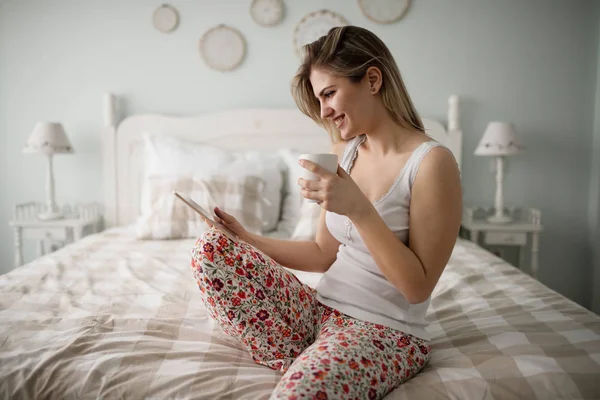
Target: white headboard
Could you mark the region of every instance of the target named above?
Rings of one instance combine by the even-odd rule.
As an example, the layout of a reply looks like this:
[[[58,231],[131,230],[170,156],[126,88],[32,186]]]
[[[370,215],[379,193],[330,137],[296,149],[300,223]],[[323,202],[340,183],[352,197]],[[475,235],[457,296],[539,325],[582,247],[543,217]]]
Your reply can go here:
[[[210,144],[228,150],[290,148],[305,152],[330,152],[331,145],[328,134],[311,120],[296,109],[270,109],[262,108],[226,110],[192,117],[178,117],[162,115],[134,115],[124,118],[121,122],[117,121],[116,97],[108,92],[104,99],[104,128],[103,133],[104,213],[105,227],[133,224],[139,213],[139,204],[143,161],[141,156],[142,146],[142,137],[145,132],[157,132],[170,135],[193,142]],[[426,131],[431,137],[448,147],[454,154],[460,166],[461,162],[462,135],[460,128],[457,96],[449,97],[448,122],[447,129],[440,122],[426,118],[422,118]]]

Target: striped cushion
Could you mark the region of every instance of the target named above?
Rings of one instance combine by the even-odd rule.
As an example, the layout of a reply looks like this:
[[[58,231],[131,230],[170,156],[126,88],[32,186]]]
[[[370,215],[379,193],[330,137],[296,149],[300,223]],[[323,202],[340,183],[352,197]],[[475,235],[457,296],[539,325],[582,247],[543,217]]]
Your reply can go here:
[[[217,206],[237,218],[247,230],[253,233],[262,233],[262,210],[261,203],[263,196],[264,182],[260,177],[250,176],[230,178],[221,176],[204,178],[187,175],[175,176],[153,176],[148,178],[147,185],[150,206],[149,210],[139,217],[136,226],[136,234],[139,239],[153,239],[157,240],[189,238],[199,237],[208,227],[194,210],[173,195],[172,191],[177,191],[187,195],[212,214],[212,210]]]

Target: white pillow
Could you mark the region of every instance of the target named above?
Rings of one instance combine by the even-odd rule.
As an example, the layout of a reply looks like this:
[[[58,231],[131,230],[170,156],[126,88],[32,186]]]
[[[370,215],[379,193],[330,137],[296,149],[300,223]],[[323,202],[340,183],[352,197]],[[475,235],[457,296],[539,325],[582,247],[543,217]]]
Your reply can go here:
[[[291,236],[291,240],[315,240],[319,222],[322,209],[317,203],[310,202],[304,198],[300,212],[299,219]]]
[[[263,233],[274,231],[277,227],[280,217],[282,202],[282,189],[284,181],[284,175],[285,166],[279,156],[275,152],[255,151],[235,152],[235,161],[230,165],[221,170],[221,174],[234,177],[251,176],[256,176],[262,178],[264,182],[262,211],[263,221]]]
[[[300,188],[297,183],[303,169],[298,163],[298,159],[302,152],[291,149],[280,149],[277,153],[283,162],[285,167],[284,172],[284,183],[283,187],[281,217],[278,226],[278,230],[286,233],[288,237],[292,236],[300,217],[300,213],[303,202],[303,198],[300,191]]]
[[[240,179],[249,176],[260,177],[264,182],[262,205],[263,227],[263,232],[268,232],[277,228],[281,210],[282,197],[283,173],[285,167],[278,155],[265,152],[253,151],[228,152],[214,146],[182,140],[168,135],[147,132],[144,136],[144,152],[145,160],[144,185],[142,189],[140,210],[142,215],[147,214],[151,211],[150,189],[148,185],[149,179],[154,176],[163,176],[192,175],[197,178],[210,178],[216,176],[223,176]]]
[[[209,177],[234,160],[233,155],[213,146],[188,142],[168,135],[147,132],[143,134],[144,160],[145,158],[142,189],[141,193],[140,214],[147,214],[152,209],[151,190],[148,181],[152,176],[162,176],[193,175],[199,177]]]

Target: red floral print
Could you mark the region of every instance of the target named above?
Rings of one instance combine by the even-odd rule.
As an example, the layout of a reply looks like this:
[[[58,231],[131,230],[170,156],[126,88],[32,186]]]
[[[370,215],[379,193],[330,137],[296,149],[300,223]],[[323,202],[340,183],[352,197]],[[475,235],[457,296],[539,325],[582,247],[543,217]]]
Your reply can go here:
[[[240,339],[256,362],[284,373],[272,395],[271,399],[300,399],[359,398],[380,399],[424,368],[430,357],[430,342],[382,325],[354,319],[318,302],[313,289],[300,282],[293,274],[253,247],[243,242],[235,242],[211,228],[197,241],[192,251],[191,265],[194,278],[199,287],[204,304],[209,314],[227,334]]]

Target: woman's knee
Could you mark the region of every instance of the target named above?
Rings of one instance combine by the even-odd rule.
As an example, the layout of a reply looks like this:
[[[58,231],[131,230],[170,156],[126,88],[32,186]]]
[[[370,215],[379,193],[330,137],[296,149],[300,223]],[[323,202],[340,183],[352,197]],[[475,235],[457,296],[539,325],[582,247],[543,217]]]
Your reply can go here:
[[[214,229],[209,229],[203,233],[201,237],[195,242],[191,252],[191,266],[194,277],[200,289],[203,293],[207,290],[207,286],[212,287],[213,280],[217,290],[220,289],[220,282],[216,280],[215,273],[220,264],[227,261],[230,257],[224,257],[224,252],[223,248],[227,245],[227,239]]]
[[[223,271],[224,264],[222,261],[226,260],[230,257],[225,257],[225,251],[223,248],[227,243],[222,242],[227,239],[217,231],[213,229],[209,229],[196,241],[191,252],[191,266],[194,278],[201,293],[204,304],[208,312],[212,319],[218,321],[220,326],[229,334],[235,334],[234,328],[231,322],[232,317],[230,315],[231,311],[228,306],[228,300],[234,287]]]
[[[194,249],[198,249],[202,252],[207,253],[212,253],[216,251],[221,250],[228,244],[228,240],[225,236],[215,229],[211,228],[202,233],[202,234],[197,240],[194,246]]]
[[[195,267],[203,262],[208,261],[214,264],[215,260],[215,256],[218,259],[227,255],[225,254],[229,249],[229,240],[225,236],[214,229],[209,229],[203,233],[199,239],[195,243],[192,249],[191,255],[192,257],[192,266]]]

